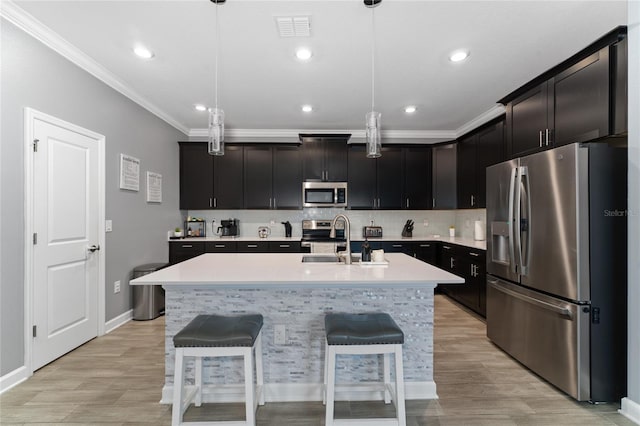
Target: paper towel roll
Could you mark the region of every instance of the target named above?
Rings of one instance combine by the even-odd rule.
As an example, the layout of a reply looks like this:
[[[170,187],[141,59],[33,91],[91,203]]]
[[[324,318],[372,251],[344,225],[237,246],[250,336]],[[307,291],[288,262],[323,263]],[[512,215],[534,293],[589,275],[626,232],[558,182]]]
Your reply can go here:
[[[477,241],[484,241],[485,239],[485,229],[484,225],[482,221],[475,221],[474,234],[474,239]]]

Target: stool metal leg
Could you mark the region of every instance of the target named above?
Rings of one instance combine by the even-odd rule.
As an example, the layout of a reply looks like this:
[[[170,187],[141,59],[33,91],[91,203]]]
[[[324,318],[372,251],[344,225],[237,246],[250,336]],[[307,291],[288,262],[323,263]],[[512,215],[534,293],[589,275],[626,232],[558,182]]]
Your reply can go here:
[[[245,382],[245,390],[246,424],[249,425],[255,425],[255,417],[254,392],[253,371],[252,348],[247,348],[243,355],[244,366]]]
[[[182,418],[182,411],[183,401],[182,403],[184,383],[183,377],[184,373],[184,364],[183,349],[176,347],[175,354],[174,382],[173,395],[172,418],[172,425],[176,426],[180,425]]]
[[[324,367],[324,376],[322,392],[323,400],[323,405],[326,405],[327,397],[327,386],[328,364],[328,354],[329,346],[325,339]]]
[[[402,345],[398,344],[395,347],[395,373],[396,379],[395,402],[398,421],[398,426],[406,426],[405,399],[404,379],[403,372]]]
[[[331,345],[327,345],[328,359],[327,368],[326,366],[327,374],[326,399],[326,415],[325,426],[333,426],[334,422],[334,406],[335,396],[336,354],[335,349]]]
[[[264,383],[263,362],[262,356],[263,356],[262,352],[261,331],[257,337],[255,345],[254,355],[255,357],[256,371],[256,375],[258,398],[258,405],[265,405]]]
[[[203,380],[203,357],[195,357],[195,370],[194,375],[196,391],[195,398],[195,406],[200,407],[202,404]]]
[[[384,394],[384,400],[385,404],[389,404],[391,401],[391,394],[389,390],[390,386],[390,354],[386,353],[382,355],[383,357],[383,367],[384,389],[385,387]]]

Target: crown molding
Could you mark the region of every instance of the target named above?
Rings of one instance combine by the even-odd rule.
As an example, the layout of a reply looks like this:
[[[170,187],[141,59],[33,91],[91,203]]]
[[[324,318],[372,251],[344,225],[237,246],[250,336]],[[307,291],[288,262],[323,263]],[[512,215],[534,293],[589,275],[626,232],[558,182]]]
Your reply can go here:
[[[268,142],[299,143],[299,133],[330,134],[352,134],[349,143],[355,143],[364,142],[365,138],[365,131],[361,129],[329,129],[318,130],[308,129],[227,129],[225,131],[225,141],[230,142]],[[452,140],[456,138],[456,132],[447,130],[439,131],[428,131],[382,130],[382,139],[387,143],[435,143]],[[206,139],[208,135],[208,129],[196,128],[198,129],[191,129],[188,133],[189,138],[193,140],[199,140]]]
[[[503,105],[498,104],[492,108],[464,124],[455,130],[455,139],[473,130],[495,118],[505,113],[506,109]]]
[[[184,134],[189,134],[189,129],[154,104],[150,102],[97,62],[60,36],[41,22],[18,6],[12,0],[1,0],[0,5],[0,16],[34,38],[90,74],[161,119]]]

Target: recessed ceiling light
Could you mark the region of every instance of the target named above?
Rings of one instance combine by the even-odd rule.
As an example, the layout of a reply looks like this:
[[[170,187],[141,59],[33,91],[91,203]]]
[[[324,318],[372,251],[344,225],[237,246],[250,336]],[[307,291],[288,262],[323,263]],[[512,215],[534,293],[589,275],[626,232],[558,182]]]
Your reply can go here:
[[[202,112],[207,111],[207,107],[204,105],[200,104],[196,104],[194,107],[197,111],[201,111]]]
[[[154,57],[154,53],[150,50],[143,46],[136,46],[134,49],[134,53],[139,57],[143,59],[150,59]]]
[[[404,109],[405,112],[408,113],[413,113],[415,112],[417,108],[414,106],[406,106]]]
[[[305,112],[311,112],[313,111],[313,107],[310,105],[303,105],[302,107],[302,111]]]
[[[309,60],[312,56],[312,52],[307,48],[300,48],[296,50],[296,56],[299,60],[304,61],[305,61]]]
[[[450,61],[455,62],[459,62],[465,60],[469,55],[469,51],[467,50],[459,50],[452,52],[449,57]]]

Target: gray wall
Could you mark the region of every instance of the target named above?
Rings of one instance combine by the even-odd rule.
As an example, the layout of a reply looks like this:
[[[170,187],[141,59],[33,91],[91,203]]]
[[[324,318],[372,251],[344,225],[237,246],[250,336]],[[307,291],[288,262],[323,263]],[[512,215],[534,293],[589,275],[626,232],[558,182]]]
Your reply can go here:
[[[1,32],[1,111],[0,180],[2,199],[0,225],[1,232],[0,305],[0,377],[23,365],[24,349],[24,197],[23,108],[30,107],[106,136],[106,219],[113,219],[113,233],[106,233],[106,321],[131,309],[130,291],[128,281],[132,268],[142,263],[168,261],[167,231],[180,223],[178,204],[178,141],[186,136],[7,22],[2,19]],[[141,160],[140,192],[119,190],[119,153],[131,154]],[[159,204],[146,204],[146,170],[162,173],[163,179],[163,202]],[[113,283],[122,280],[122,292],[113,294]]]

